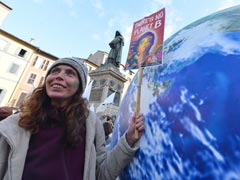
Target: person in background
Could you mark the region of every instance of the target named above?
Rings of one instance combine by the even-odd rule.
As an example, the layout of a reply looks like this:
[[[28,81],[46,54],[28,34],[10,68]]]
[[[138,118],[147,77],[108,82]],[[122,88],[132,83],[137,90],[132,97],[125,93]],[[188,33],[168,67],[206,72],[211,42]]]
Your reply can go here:
[[[118,176],[122,169],[128,165],[139,147],[139,140],[144,130],[144,118],[142,114],[134,115],[131,119],[128,129],[111,152],[107,152],[105,145],[106,144],[104,131],[102,123],[95,113],[89,110],[87,104],[87,100],[82,97],[87,81],[87,69],[81,60],[74,58],[62,58],[55,61],[48,71],[46,75],[44,84],[40,87],[36,88],[28,98],[24,100],[20,112],[9,116],[4,120],[0,122],[0,179],[7,180],[41,180],[45,179],[70,180],[114,180]],[[135,137],[133,131],[137,129],[139,136]]]
[[[110,144],[113,130],[113,128],[112,123],[111,125],[108,121],[104,121],[106,122],[103,122],[103,126],[105,134],[106,146],[106,148],[109,152],[110,148]]]
[[[112,129],[114,126],[112,118],[110,115],[106,115],[103,121],[104,122],[102,123],[107,122],[111,125]]]
[[[105,121],[104,123],[103,121],[103,126],[105,134],[105,139],[108,145],[108,141],[113,129],[113,127],[109,122]]]
[[[0,106],[0,121],[6,118],[12,114],[13,114],[13,108],[11,107],[6,106],[2,106],[1,108]]]

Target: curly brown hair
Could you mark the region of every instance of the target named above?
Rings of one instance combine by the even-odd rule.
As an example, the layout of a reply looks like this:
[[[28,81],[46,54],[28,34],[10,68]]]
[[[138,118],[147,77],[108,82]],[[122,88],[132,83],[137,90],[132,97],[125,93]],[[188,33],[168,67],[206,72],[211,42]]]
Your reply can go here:
[[[84,141],[83,136],[86,132],[86,121],[89,111],[87,105],[87,100],[82,97],[82,93],[79,88],[78,90],[69,102],[65,107],[64,111],[65,123],[64,121],[66,127],[65,132],[65,145],[69,146],[74,147]],[[38,133],[41,124],[47,121],[48,117],[47,114],[49,106],[50,108],[51,101],[50,97],[47,95],[45,83],[44,85],[35,89],[23,102],[20,115],[19,126],[29,131],[33,134]]]

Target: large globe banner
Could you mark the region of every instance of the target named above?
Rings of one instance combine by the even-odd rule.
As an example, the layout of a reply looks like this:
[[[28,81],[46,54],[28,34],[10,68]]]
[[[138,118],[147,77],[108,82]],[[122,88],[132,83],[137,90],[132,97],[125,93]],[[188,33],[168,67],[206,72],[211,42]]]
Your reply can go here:
[[[204,179],[231,180],[240,179],[240,60],[240,5],[214,13],[197,21],[179,31],[164,42],[163,57],[163,64],[156,66],[145,67],[143,72],[141,92],[141,111],[145,117],[145,131],[140,141],[140,148],[132,162],[125,168],[119,178],[122,180],[159,180]],[[112,138],[111,145],[113,147],[125,131],[132,115],[135,111],[136,95],[138,77],[137,74],[129,87],[120,107]]]

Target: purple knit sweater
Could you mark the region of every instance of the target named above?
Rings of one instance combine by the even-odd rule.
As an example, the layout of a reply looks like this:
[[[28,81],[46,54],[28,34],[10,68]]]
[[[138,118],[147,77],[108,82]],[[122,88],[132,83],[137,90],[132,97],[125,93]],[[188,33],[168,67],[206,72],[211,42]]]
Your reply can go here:
[[[38,133],[31,136],[23,173],[22,180],[83,180],[84,165],[85,149],[85,142],[79,146],[73,148],[67,147],[63,145],[64,131],[64,126],[60,123],[55,123],[54,125],[41,127]],[[59,113],[55,117],[59,117]]]

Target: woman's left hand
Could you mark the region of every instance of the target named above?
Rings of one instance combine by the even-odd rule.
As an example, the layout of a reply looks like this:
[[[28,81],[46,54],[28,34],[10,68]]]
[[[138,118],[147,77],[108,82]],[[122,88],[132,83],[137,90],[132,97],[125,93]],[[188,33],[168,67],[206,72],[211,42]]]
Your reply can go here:
[[[126,138],[128,143],[131,147],[133,147],[135,143],[139,140],[142,135],[144,131],[144,118],[143,114],[137,114],[139,115],[134,115],[131,120],[130,125],[129,123],[128,129],[126,134]],[[137,135],[136,133],[135,131],[137,131]]]

